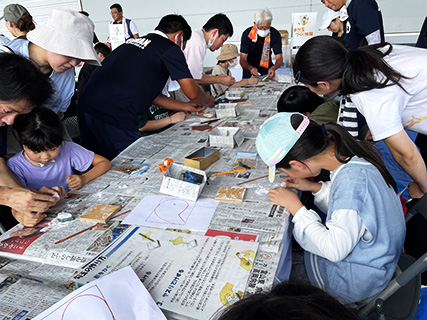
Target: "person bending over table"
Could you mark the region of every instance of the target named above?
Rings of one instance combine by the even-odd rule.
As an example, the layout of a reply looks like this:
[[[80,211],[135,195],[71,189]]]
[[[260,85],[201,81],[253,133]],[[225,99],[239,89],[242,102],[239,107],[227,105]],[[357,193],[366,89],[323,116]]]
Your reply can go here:
[[[58,199],[49,195],[57,193],[45,187],[42,191],[48,194],[41,193],[23,188],[7,167],[4,158],[6,154],[7,146],[6,140],[7,126],[12,125],[16,116],[22,114],[30,112],[35,106],[42,105],[49,98],[53,91],[48,78],[43,74],[28,60],[18,55],[6,53],[0,53],[0,127],[1,134],[0,145],[0,221],[6,229],[16,224],[10,212],[10,207],[26,215],[33,226],[43,218],[43,212],[56,203]]]
[[[271,27],[272,19],[272,15],[271,11],[267,9],[256,11],[254,25],[246,29],[242,34],[240,52],[241,52],[240,63],[243,69],[243,78],[249,78],[252,76],[267,75],[272,79],[275,75],[275,71],[283,64],[282,48],[281,35],[275,28]],[[272,50],[275,55],[275,63],[273,66],[271,54]]]
[[[79,100],[79,124],[82,140],[82,145],[86,148],[111,160],[132,143],[140,137],[138,116],[144,113],[152,104],[169,109],[175,110],[174,105],[169,103],[174,100],[161,94],[168,79],[177,80],[185,95],[189,98],[191,103],[186,105],[185,111],[195,112],[199,110],[198,105],[202,106],[208,102],[208,98],[194,80],[189,70],[183,53],[181,49],[185,47],[186,42],[191,36],[191,28],[183,17],[178,15],[167,15],[161,19],[155,31],[117,48],[103,61],[103,67],[94,71]]]
[[[350,52],[340,43],[328,36],[318,36],[307,41],[299,50],[296,56],[293,68],[296,79],[304,84],[317,94],[329,94],[339,91],[350,98],[357,110],[365,117],[374,141],[384,140],[392,155],[396,161],[414,181],[409,187],[410,196],[418,198],[427,192],[427,172],[425,162],[417,148],[404,130],[410,130],[425,135],[427,134],[427,65],[419,62],[427,59],[427,51],[423,49],[386,43],[363,47]],[[361,61],[370,61],[362,64]]]

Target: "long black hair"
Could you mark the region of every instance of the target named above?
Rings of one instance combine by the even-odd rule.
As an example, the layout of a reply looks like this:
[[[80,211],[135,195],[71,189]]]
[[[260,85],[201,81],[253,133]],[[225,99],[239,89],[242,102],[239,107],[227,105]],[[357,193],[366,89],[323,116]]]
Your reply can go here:
[[[351,136],[345,129],[338,125],[333,123],[329,123],[325,125],[326,135],[321,126],[313,121],[310,121],[309,125],[295,144],[281,161],[275,165],[279,168],[289,169],[291,167],[289,163],[292,159],[304,164],[304,160],[308,159],[317,155],[324,151],[329,146],[331,142],[335,143],[334,151],[335,157],[340,163],[347,163],[355,156],[362,158],[369,162],[378,169],[388,186],[393,188],[397,192],[396,184],[393,178],[385,166],[383,161],[379,153],[370,142],[362,141],[358,141]],[[303,119],[303,115],[294,114],[290,120],[294,129],[298,128]]]
[[[50,150],[60,146],[63,141],[65,130],[57,114],[53,111],[43,107],[37,107],[27,114],[22,114],[17,116],[14,122],[13,127],[16,133],[21,146],[25,146],[33,152],[40,152]]]
[[[400,79],[409,79],[388,65],[383,58],[392,52],[393,48],[390,43],[383,43],[359,48],[353,51],[348,51],[343,44],[330,36],[319,36],[310,39],[300,48],[296,56],[293,68],[294,73],[301,83],[316,87],[318,81],[329,81],[342,78],[341,89],[341,94],[349,94],[396,85],[405,90],[400,83]]]

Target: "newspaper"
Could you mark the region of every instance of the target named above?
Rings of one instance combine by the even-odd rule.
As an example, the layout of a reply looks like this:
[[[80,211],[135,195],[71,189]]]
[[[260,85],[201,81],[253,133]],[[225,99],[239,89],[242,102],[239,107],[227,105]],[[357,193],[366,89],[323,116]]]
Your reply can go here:
[[[159,307],[164,311],[166,316],[185,319],[209,319],[218,309],[229,305],[243,296],[259,243],[253,242],[223,239],[141,227],[131,227],[122,240],[113,244],[83,267],[73,276],[73,280],[80,283],[86,283],[129,265],[133,268]]]

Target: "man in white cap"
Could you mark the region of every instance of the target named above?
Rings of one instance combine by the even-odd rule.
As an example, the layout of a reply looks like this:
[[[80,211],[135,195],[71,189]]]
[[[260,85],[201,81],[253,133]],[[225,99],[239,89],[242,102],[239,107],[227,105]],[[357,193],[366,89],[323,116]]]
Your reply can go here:
[[[336,38],[338,40],[344,45],[345,45],[344,35],[343,24],[339,18],[340,16],[339,12],[334,11],[330,9],[327,9],[323,16],[321,25],[319,29],[319,30],[326,29],[332,32],[332,37]]]
[[[54,93],[49,101],[43,105],[57,113],[62,113],[66,111],[74,94],[75,84],[74,67],[82,61],[99,66],[100,64],[92,43],[94,28],[93,22],[87,17],[76,11],[67,11],[53,10],[51,15],[47,20],[45,24],[39,26],[27,34],[27,40],[23,39],[15,39],[4,44],[6,47],[5,51],[11,52],[22,56],[32,61],[44,75],[48,73],[54,87]]]
[[[320,0],[328,8],[334,11],[340,12],[340,20],[344,23],[345,40],[346,46],[349,50],[353,50],[363,46],[384,42],[384,30],[382,16],[380,8],[375,0]]]

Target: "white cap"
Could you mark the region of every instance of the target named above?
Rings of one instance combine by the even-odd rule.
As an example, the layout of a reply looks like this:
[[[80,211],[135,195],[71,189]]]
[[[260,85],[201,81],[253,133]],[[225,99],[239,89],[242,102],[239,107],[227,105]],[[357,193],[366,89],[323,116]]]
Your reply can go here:
[[[326,12],[325,12],[323,16],[321,25],[318,30],[327,29],[332,21],[333,20],[341,15],[340,14],[339,10],[338,12],[332,10],[328,8]]]

